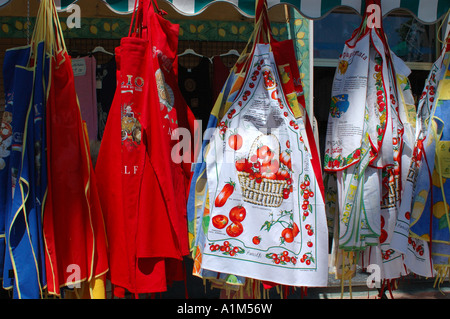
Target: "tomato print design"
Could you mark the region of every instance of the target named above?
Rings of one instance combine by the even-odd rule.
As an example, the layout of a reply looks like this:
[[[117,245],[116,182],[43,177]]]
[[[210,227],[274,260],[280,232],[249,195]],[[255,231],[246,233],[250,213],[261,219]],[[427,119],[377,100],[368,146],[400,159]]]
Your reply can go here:
[[[235,187],[235,183],[231,181],[226,183],[218,195],[215,200],[215,205],[216,207],[220,207],[224,206],[228,199],[234,191]]]
[[[227,255],[232,257],[236,255],[237,254],[243,254],[246,252],[245,251],[242,247],[238,246],[233,246],[229,241],[225,241],[220,245],[221,244],[216,244],[210,243],[209,246],[211,252],[218,252],[224,254],[222,255]]]

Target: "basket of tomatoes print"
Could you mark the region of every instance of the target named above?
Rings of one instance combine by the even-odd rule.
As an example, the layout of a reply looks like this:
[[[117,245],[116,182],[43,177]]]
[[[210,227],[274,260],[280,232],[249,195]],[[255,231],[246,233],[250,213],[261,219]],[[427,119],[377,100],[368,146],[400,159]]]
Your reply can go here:
[[[237,160],[236,165],[239,181],[242,191],[244,201],[254,204],[270,207],[279,207],[282,203],[284,198],[287,198],[285,189],[289,189],[288,182],[289,178],[284,177],[280,178],[282,171],[280,164],[280,144],[276,136],[272,134],[262,134],[256,138],[249,151],[247,158]],[[291,174],[287,171],[283,171],[287,175]]]

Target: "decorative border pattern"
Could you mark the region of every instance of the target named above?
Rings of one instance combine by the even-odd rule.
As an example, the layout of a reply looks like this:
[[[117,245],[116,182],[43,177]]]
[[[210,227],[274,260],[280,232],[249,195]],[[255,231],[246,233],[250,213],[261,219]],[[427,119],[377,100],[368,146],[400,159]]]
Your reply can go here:
[[[232,41],[247,42],[253,30],[253,23],[240,21],[188,20],[170,20],[180,25],[180,40],[221,41]],[[81,18],[81,28],[67,28],[66,17],[60,17],[61,24],[65,38],[90,38],[113,39],[120,39],[128,34],[130,18]],[[27,21],[26,17],[0,17],[0,38],[27,38]],[[272,26],[272,31],[276,38],[281,41],[289,38],[289,25],[285,23],[274,23]],[[34,27],[35,19],[30,17],[30,34]]]

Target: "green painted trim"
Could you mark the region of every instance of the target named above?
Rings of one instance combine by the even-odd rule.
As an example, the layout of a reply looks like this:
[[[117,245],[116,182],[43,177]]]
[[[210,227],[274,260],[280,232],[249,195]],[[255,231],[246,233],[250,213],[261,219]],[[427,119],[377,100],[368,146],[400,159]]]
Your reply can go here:
[[[216,41],[232,41],[247,42],[249,39],[253,30],[254,22],[234,21],[196,20],[173,20],[173,22],[180,25],[180,40],[193,40]],[[285,23],[272,23],[272,30],[275,36],[279,40],[284,40],[288,38],[288,25]]]
[[[130,20],[123,18],[81,18],[81,28],[68,28],[66,22],[67,18],[60,17],[61,25],[63,32],[65,38],[90,38],[113,39],[119,39],[128,34]],[[27,38],[27,17],[0,17],[0,38]],[[30,21],[31,26],[29,31],[30,37],[32,34],[36,18],[32,17]]]
[[[247,42],[250,37],[253,30],[253,22],[233,21],[197,20],[170,20],[180,25],[180,40],[207,41],[230,41]],[[68,28],[66,22],[67,18],[60,17],[63,33],[66,38],[86,38],[119,39],[127,35],[129,28],[130,18],[81,18],[81,28]],[[27,21],[26,17],[0,17],[0,38],[27,38]],[[272,23],[272,30],[274,35],[277,40],[284,40],[289,38],[289,25],[285,23]],[[30,19],[31,27],[29,31],[31,37],[35,21],[34,17]]]

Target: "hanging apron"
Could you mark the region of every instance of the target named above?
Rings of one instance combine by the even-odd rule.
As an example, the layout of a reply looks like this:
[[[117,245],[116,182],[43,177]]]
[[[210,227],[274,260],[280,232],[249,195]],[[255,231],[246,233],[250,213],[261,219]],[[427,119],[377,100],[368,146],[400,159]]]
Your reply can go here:
[[[202,268],[276,283],[298,286],[327,286],[327,236],[322,196],[310,162],[310,156],[302,140],[298,125],[284,98],[275,61],[268,45],[257,44],[242,89],[226,115],[228,125],[215,132],[206,158],[211,217],[202,262]],[[301,219],[300,201],[309,213],[306,219]],[[244,166],[236,166],[236,162],[243,160]]]
[[[192,166],[193,173],[187,207],[188,215],[188,226],[191,255],[194,260],[193,275],[210,280],[215,287],[236,290],[245,285],[245,278],[228,273],[212,271],[202,267],[202,261],[208,229],[210,222],[210,216],[208,184],[208,179],[206,167],[206,155],[209,151],[211,138],[214,131],[226,127],[229,119],[225,115],[241,90],[245,78],[246,68],[249,61],[247,50],[252,38],[243,50],[238,60],[231,70],[225,83],[214,104],[202,142],[201,149],[196,161]],[[256,33],[257,26],[253,32]]]
[[[324,157],[324,168],[327,173],[336,172],[336,191],[338,196],[336,200],[338,209],[335,213],[340,215],[335,219],[339,226],[335,230],[338,237],[332,250],[345,247],[351,250],[359,243],[359,233],[353,229],[355,225],[360,225],[359,204],[362,200],[356,196],[357,192],[361,193],[363,174],[371,159],[369,155],[371,149],[367,134],[368,125],[365,115],[367,111],[367,104],[364,109],[367,87],[367,82],[370,77],[367,73],[369,66],[369,51],[370,35],[366,33],[357,38],[355,36],[347,42],[343,52],[340,57],[339,67],[336,71],[332,91],[332,98],[328,123]],[[357,79],[360,81],[354,81],[350,79]],[[329,195],[330,189],[326,189]],[[348,184],[347,188],[343,187]]]
[[[378,239],[379,245],[369,248],[364,255],[364,265],[376,264],[380,266],[381,278],[389,280],[398,278],[407,274],[407,270],[404,265],[404,255],[392,248],[391,243],[399,211],[403,180],[403,176],[401,171],[403,158],[408,161],[408,149],[411,149],[412,140],[414,135],[410,132],[406,140],[404,138],[405,126],[399,115],[405,120],[405,125],[409,124],[404,115],[406,106],[401,98],[405,96],[403,93],[398,81],[403,73],[403,78],[407,80],[407,76],[410,72],[404,62],[390,52],[386,51],[387,62],[388,64],[390,112],[387,128],[392,127],[393,128],[386,131],[384,144],[389,145],[389,155],[393,159],[389,166],[382,167],[379,171],[381,183],[381,203],[380,207],[381,229],[380,237]],[[412,96],[408,90],[409,97],[411,102]]]
[[[66,49],[54,1],[41,1],[40,13],[44,15],[46,24],[38,26],[44,29],[46,56],[51,56],[50,76],[45,109],[46,146],[48,190],[43,215],[42,225],[45,244],[45,261],[47,272],[47,293],[64,297],[66,287],[76,289],[88,286],[90,298],[105,298],[104,276],[108,270],[106,237],[102,213],[96,187],[96,181],[90,155],[86,124],[82,120],[74,83],[74,76],[70,58]]]
[[[43,121],[44,116],[45,96],[48,77],[48,59],[44,60],[43,43],[39,43],[33,52],[33,59],[28,60],[31,51],[27,48],[9,51],[19,59],[15,61],[20,62],[22,56],[24,64],[15,66],[12,107],[13,127],[13,139],[11,147],[12,151],[10,160],[11,180],[8,191],[12,193],[8,201],[6,216],[6,232],[5,236],[7,249],[4,273],[8,272],[4,281],[4,288],[13,288],[13,298],[33,299],[40,298],[46,283],[43,242],[41,224],[42,206],[45,200],[46,187],[45,136]],[[8,56],[5,60],[6,64],[11,61]],[[28,68],[29,60],[32,66]]]
[[[102,143],[96,168],[98,178],[103,180],[104,190],[99,186],[100,192],[108,192],[110,188],[120,187],[121,201],[120,205],[107,209],[109,204],[105,203],[105,217],[108,236],[111,247],[110,257],[111,269],[111,282],[115,285],[126,289],[133,293],[146,293],[166,290],[165,273],[165,263],[163,257],[169,252],[177,251],[171,231],[162,189],[156,179],[156,173],[147,155],[145,142],[147,126],[151,128],[149,121],[149,112],[145,98],[149,89],[143,86],[151,86],[151,78],[146,67],[148,40],[128,37],[121,40],[120,79],[113,108],[120,110],[112,113],[111,122],[118,116],[120,131],[119,145],[114,139],[118,135],[111,135],[109,140],[105,139]],[[119,172],[116,176],[118,181],[110,180],[114,175],[108,176],[114,167],[110,167],[113,163],[102,164],[110,158],[104,158],[104,145],[108,146],[109,141],[121,150],[119,160]],[[138,241],[136,237],[139,225],[140,211],[147,212],[150,200],[153,211],[162,213],[152,214],[152,223],[146,231],[147,241]],[[155,244],[159,241],[166,244],[167,252],[161,251],[162,247]],[[142,245],[140,257],[138,258],[137,244]],[[148,252],[144,256],[144,247]],[[150,258],[154,256],[159,258]]]
[[[199,161],[194,166],[194,175],[191,188],[191,194],[188,205],[189,221],[194,219],[195,223],[190,222],[190,233],[195,241],[193,246],[194,268],[194,275],[209,279],[215,287],[230,290],[237,290],[239,286],[246,287],[247,282],[244,277],[226,273],[218,273],[202,268],[201,263],[208,224],[210,224],[209,201],[207,179],[203,154],[200,154]],[[285,97],[296,119],[308,117],[304,109],[305,103],[292,41],[277,42],[271,37],[271,44],[278,67],[279,74]],[[228,80],[221,91],[211,115],[208,132],[217,126],[221,129],[225,128],[233,114],[225,114],[241,88],[249,60],[246,53],[248,45],[252,42],[252,38],[238,61],[230,73]],[[209,135],[207,135],[203,144],[203,153],[208,151]],[[267,281],[261,281],[265,288],[270,288],[277,284]],[[260,19],[256,18],[255,32],[262,27]],[[299,131],[304,132],[303,122],[299,122]],[[311,161],[314,166],[320,168],[319,162]],[[250,280],[249,285],[254,287],[255,283]],[[305,137],[305,144],[308,145],[308,141]],[[306,124],[306,132],[310,128]],[[312,146],[316,141],[312,140]]]
[[[6,57],[5,62],[16,62],[13,79],[14,86],[12,90],[12,114],[14,122],[14,133],[10,166],[12,180],[10,184],[12,193],[9,202],[11,203],[6,214],[6,232],[5,237],[7,252],[4,272],[9,271],[3,286],[13,289],[13,298],[19,298],[34,299],[42,297],[46,282],[46,276],[44,244],[42,232],[42,214],[47,188],[46,156],[45,107],[49,75],[49,60],[45,51],[46,47],[44,41],[35,34],[42,35],[35,31],[43,26],[39,15],[31,46],[11,50],[11,57]],[[7,66],[5,71],[13,71]]]
[[[327,179],[327,200],[335,215],[330,218],[334,223],[335,236],[332,257],[332,265],[337,275],[344,279],[350,279],[356,272],[355,263],[359,260],[363,268],[376,263],[380,268],[382,279],[395,279],[407,273],[404,263],[404,255],[390,247],[399,211],[405,170],[403,165],[409,165],[414,137],[415,113],[411,107],[412,95],[406,87],[409,71],[402,61],[392,54],[387,44],[383,28],[368,28],[366,25],[367,17],[366,13],[361,25],[346,44],[335,75],[327,134],[325,157],[325,171],[333,174]],[[359,60],[359,66],[354,63]]]
[[[175,200],[174,205],[170,209],[169,217],[177,235],[179,247],[183,256],[189,255],[188,234],[186,225],[187,215],[186,205],[191,175],[191,164],[195,158],[194,156],[195,130],[194,123],[195,117],[184,100],[178,85],[177,75],[178,69],[178,62],[177,58],[179,25],[171,23],[163,17],[164,12],[159,9],[156,2],[153,0],[147,15],[149,27],[151,31],[152,49],[155,68],[155,76],[163,125],[163,129],[170,138],[169,145],[171,151],[170,170],[172,174],[172,180],[173,189],[171,193]],[[189,139],[186,141],[178,141],[181,132],[183,139]]]
[[[433,95],[436,100],[430,114],[427,134],[422,145],[422,164],[419,169],[411,214],[411,222],[410,227],[412,240],[421,239],[429,243],[433,265],[436,271],[437,279],[440,283],[444,279],[448,271],[450,254],[450,231],[447,183],[447,179],[449,175],[448,160],[449,139],[450,133],[447,123],[449,119],[446,107],[450,106],[450,97],[449,93],[450,85],[450,53],[447,45],[441,67],[441,76],[437,82],[437,87],[433,89]]]
[[[0,147],[0,179],[3,186],[0,191],[0,211],[1,217],[0,256],[2,277],[4,278],[3,283],[4,288],[11,288],[14,280],[10,272],[12,268],[9,251],[6,248],[6,239],[5,232],[10,230],[6,226],[6,221],[11,219],[12,202],[18,174],[21,167],[23,137],[26,115],[31,97],[32,78],[28,77],[23,78],[22,73],[22,68],[26,66],[30,56],[31,50],[29,46],[6,50],[3,68],[4,88],[6,103],[1,124]]]
[[[369,199],[381,197],[377,169],[368,165],[381,165],[375,162],[380,148],[384,133],[382,128],[386,125],[387,112],[389,105],[386,98],[389,94],[384,82],[387,74],[386,64],[379,52],[384,53],[384,49],[381,44],[377,49],[371,46],[379,43],[373,41],[379,37],[373,30],[368,30],[360,36],[355,32],[354,37],[347,41],[333,82],[332,99],[328,124],[324,161],[324,168],[326,172],[337,172],[337,184],[339,197],[339,247],[348,250],[360,250],[365,248],[366,244],[375,245],[380,232],[379,208],[380,202]],[[379,95],[383,107],[376,108]]]
[[[183,125],[189,126],[187,111],[181,115],[184,105],[176,102],[176,89],[172,86],[175,66],[172,58],[175,54],[177,26],[172,26],[166,21],[161,21],[150,2],[142,0],[135,14],[137,28],[130,27],[130,35],[122,39],[118,59],[118,86],[106,127],[95,170],[99,180],[99,189],[110,246],[110,277],[116,296],[123,296],[125,289],[135,294],[165,291],[172,281],[184,279],[182,258],[189,253],[186,225],[186,188],[190,177],[179,162],[173,161],[171,152],[176,141],[171,141],[171,134],[179,127],[178,122],[182,116]],[[156,28],[161,32],[150,32],[149,28]],[[116,156],[119,149],[121,156]]]
[[[78,280],[94,284],[95,280],[105,274],[108,270],[108,264],[106,256],[106,237],[102,213],[96,187],[96,181],[90,157],[89,146],[83,124],[75,90],[73,73],[69,55],[65,52],[57,53],[52,64],[51,82],[47,106],[47,132],[49,184],[49,188],[45,210],[43,226],[47,249],[48,289],[50,294],[61,295],[61,287],[73,285],[71,266],[78,265],[79,276]]]
[[[418,173],[421,165],[426,165],[422,153],[423,140],[427,133],[427,122],[435,101],[435,88],[441,77],[441,67],[444,55],[444,51],[434,64],[427,78],[424,90],[419,102],[417,113],[417,119],[402,121],[405,123],[410,122],[414,129],[412,134],[414,138],[408,138],[409,142],[404,148],[403,153],[407,153],[408,158],[404,158],[402,167],[403,185],[403,192],[401,196],[401,203],[391,242],[391,248],[405,255],[405,266],[413,273],[426,277],[433,277],[433,267],[428,244],[424,239],[410,237],[410,229],[411,215],[413,208],[414,190],[416,186]],[[404,117],[411,118],[416,108],[411,107],[411,111]],[[430,185],[426,179],[422,181],[426,183],[425,185]],[[407,102],[405,97],[405,104],[413,104]],[[416,208],[421,209],[419,203]]]
[[[221,128],[226,127],[232,114],[228,114],[228,118],[223,116],[235,99],[237,94],[241,88],[245,73],[245,67],[248,63],[247,48],[253,39],[250,39],[249,43],[242,53],[238,61],[231,71],[212,112],[202,147],[204,151],[200,154],[198,162],[193,165],[194,172],[188,205],[188,216],[190,237],[195,242],[191,242],[192,256],[194,260],[194,269],[193,274],[210,280],[215,287],[236,290],[238,285],[244,285],[245,278],[231,274],[222,273],[206,270],[201,267],[203,249],[208,225],[210,222],[208,189],[206,171],[205,173],[206,164],[203,160],[203,153],[208,150],[209,134],[217,126]],[[308,123],[303,127],[303,122],[299,122],[303,136],[312,136],[312,131],[310,127],[308,117],[305,111],[305,102],[293,46],[292,40],[277,42],[271,36],[271,44],[277,64],[285,97],[296,119],[301,118]],[[320,177],[320,163],[317,155],[313,155],[312,164],[318,171]],[[264,287],[270,288],[275,284],[263,281]],[[310,145],[316,145],[313,138]],[[309,140],[304,138],[307,146]],[[257,23],[256,29],[262,25]],[[223,119],[219,123],[219,117]]]

